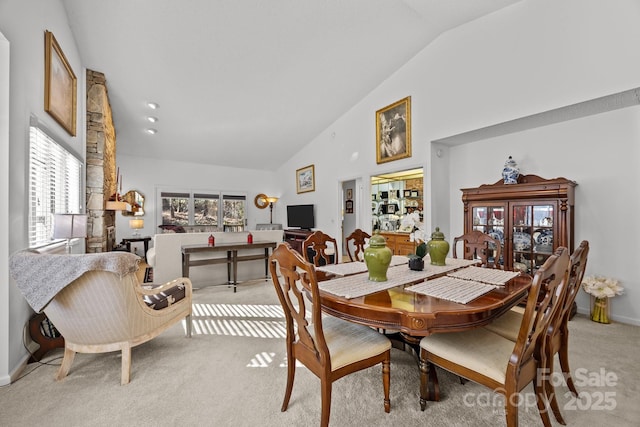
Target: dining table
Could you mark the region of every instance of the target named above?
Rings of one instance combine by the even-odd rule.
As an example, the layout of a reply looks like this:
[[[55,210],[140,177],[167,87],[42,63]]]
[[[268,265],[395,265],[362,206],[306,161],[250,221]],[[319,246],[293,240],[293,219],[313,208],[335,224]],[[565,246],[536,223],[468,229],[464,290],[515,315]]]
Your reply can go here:
[[[405,264],[388,267],[386,283],[369,281],[367,271],[335,278],[318,283],[322,308],[324,313],[349,321],[365,325],[385,331],[394,343],[394,347],[407,349],[407,345],[418,355],[420,338],[436,333],[463,331],[484,326],[525,299],[532,282],[532,276],[519,272],[477,267],[477,260],[446,258],[444,266],[437,266],[425,261],[425,268],[421,271],[410,270]],[[439,400],[439,390],[435,370],[430,370],[435,374],[430,378],[429,400]]]

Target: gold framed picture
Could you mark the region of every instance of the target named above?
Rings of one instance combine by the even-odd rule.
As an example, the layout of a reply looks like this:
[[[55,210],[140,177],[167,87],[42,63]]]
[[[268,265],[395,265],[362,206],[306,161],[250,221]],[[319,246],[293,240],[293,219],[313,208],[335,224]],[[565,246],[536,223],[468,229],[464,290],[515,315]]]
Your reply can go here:
[[[353,197],[353,190],[351,189],[347,189],[346,192],[346,198],[347,200],[351,200]]]
[[[409,96],[398,101],[388,106],[376,111],[376,151],[378,164],[409,157],[411,157],[411,97]]]
[[[76,108],[77,86],[77,79],[64,54],[52,32],[45,31],[45,90],[44,109],[72,136],[76,136]]]
[[[297,169],[296,174],[296,179],[297,193],[301,193],[315,191],[315,176],[314,165],[310,165],[303,168]]]

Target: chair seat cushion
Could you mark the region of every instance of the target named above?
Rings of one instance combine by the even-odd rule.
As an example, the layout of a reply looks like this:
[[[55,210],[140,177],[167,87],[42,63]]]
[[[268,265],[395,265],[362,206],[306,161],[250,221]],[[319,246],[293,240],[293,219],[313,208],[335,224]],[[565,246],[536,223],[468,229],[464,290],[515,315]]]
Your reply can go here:
[[[498,334],[514,342],[516,341],[520,328],[522,322],[524,309],[521,307],[514,307],[485,327],[488,330]]]
[[[331,316],[324,316],[322,321],[324,334],[331,358],[331,367],[333,371],[355,362],[384,353],[391,348],[391,344],[388,338],[371,328],[366,326],[353,323]]]
[[[185,285],[181,283],[156,294],[152,295],[145,295],[144,300],[147,305],[155,310],[159,310],[167,307],[181,300],[185,297]],[[144,285],[143,289],[153,289],[161,287],[163,285]]]
[[[482,328],[478,328],[470,331],[434,334],[423,338],[420,343],[420,347],[424,349],[429,353],[470,369],[503,384],[505,383],[507,365],[515,347],[515,343],[497,334]]]

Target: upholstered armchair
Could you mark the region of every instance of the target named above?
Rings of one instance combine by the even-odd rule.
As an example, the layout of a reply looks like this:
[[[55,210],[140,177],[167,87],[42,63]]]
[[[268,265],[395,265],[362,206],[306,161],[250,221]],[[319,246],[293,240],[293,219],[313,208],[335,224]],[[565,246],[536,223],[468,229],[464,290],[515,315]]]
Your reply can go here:
[[[68,374],[76,353],[101,353],[115,351],[122,351],[121,385],[130,381],[131,361],[131,348],[152,339],[176,323],[185,319],[186,336],[191,337],[191,314],[192,286],[189,278],[180,278],[162,285],[144,285],[140,283],[136,274],[140,258],[133,254],[125,252],[116,252],[75,255],[54,255],[23,251],[12,255],[10,262],[11,273],[21,291],[35,312],[43,311],[65,339],[64,357],[56,376],[56,380],[61,380]]]

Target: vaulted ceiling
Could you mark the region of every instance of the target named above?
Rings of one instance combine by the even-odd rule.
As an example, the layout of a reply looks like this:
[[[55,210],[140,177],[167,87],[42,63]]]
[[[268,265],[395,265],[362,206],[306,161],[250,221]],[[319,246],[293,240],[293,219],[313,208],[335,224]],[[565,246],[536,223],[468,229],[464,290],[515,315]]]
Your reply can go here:
[[[124,154],[227,166],[274,170],[331,124],[443,32],[512,4],[518,0],[114,0],[62,0],[85,67],[105,74],[116,127],[119,154]],[[151,111],[147,102],[156,102],[160,107]],[[146,119],[150,116],[158,118],[155,124]],[[153,135],[146,132],[150,127],[158,131]]]

